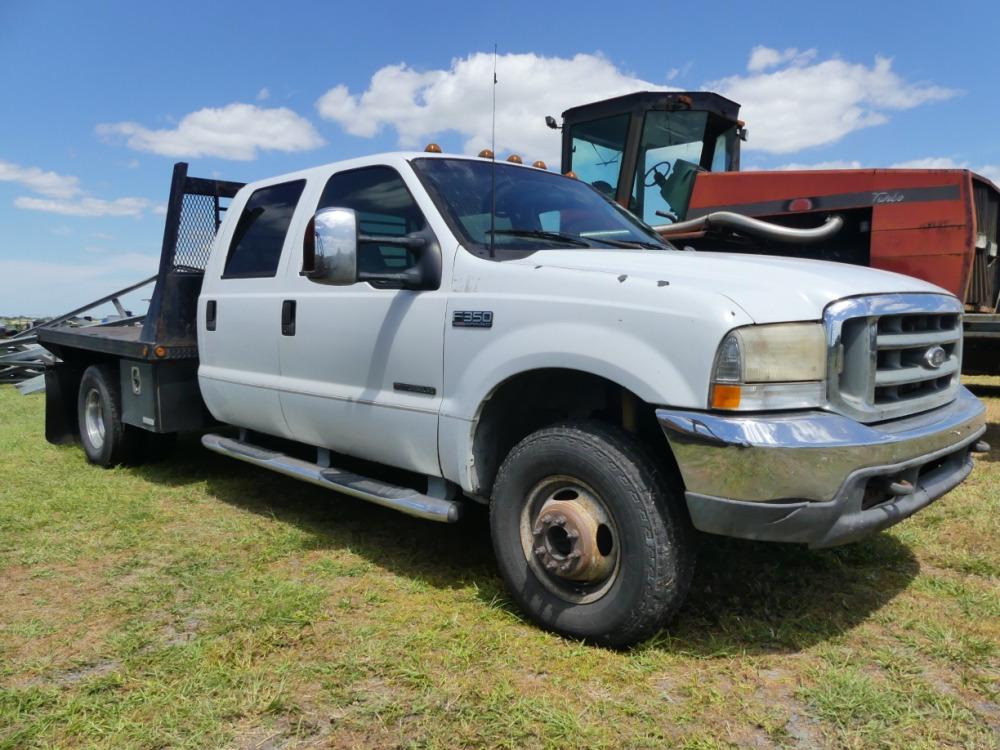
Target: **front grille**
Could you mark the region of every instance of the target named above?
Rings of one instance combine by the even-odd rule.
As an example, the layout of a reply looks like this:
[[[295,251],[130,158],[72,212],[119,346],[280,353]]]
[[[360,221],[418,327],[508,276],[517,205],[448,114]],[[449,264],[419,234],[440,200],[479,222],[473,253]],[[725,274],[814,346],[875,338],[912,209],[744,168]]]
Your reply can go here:
[[[929,294],[895,294],[853,298],[837,302],[828,307],[825,316],[830,352],[828,395],[832,408],[862,422],[874,422],[924,411],[954,400],[960,381],[962,332],[961,303],[952,296]]]

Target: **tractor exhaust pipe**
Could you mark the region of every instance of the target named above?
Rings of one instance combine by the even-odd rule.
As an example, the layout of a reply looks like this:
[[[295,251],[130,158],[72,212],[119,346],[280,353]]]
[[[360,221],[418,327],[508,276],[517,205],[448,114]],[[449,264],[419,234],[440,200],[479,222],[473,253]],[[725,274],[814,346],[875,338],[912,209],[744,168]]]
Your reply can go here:
[[[820,242],[835,236],[843,228],[844,221],[841,215],[829,215],[821,226],[808,229],[802,229],[787,227],[727,211],[719,211],[698,218],[672,224],[654,227],[659,235],[667,239],[676,235],[683,235],[713,229],[723,229],[759,237],[778,242],[807,244]]]

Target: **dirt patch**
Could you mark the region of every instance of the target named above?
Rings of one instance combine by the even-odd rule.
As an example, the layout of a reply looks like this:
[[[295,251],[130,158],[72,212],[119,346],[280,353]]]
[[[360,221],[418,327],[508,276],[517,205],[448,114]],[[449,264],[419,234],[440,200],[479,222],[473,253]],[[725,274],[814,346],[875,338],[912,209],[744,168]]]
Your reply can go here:
[[[119,660],[107,659],[83,665],[46,675],[34,676],[14,682],[13,687],[17,689],[36,687],[70,687],[88,680],[105,676],[115,672],[123,666]]]

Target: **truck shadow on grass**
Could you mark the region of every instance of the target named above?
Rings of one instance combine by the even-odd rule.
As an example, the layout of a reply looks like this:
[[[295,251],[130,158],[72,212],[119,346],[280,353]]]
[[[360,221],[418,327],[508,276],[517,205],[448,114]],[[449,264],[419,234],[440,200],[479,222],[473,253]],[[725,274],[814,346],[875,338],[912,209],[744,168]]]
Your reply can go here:
[[[812,551],[800,546],[758,543],[707,536],[701,537],[697,569],[688,601],[671,624],[644,647],[711,656],[757,653],[793,653],[856,627],[906,588],[919,572],[919,564],[909,548],[890,535],[878,534],[861,542],[834,550]],[[486,508],[472,504],[461,523],[446,525],[420,520],[205,452],[193,441],[183,441],[170,461],[132,469],[150,482],[181,486],[203,481],[210,496],[237,508],[267,517],[275,523],[290,524],[309,534],[306,549],[346,550],[393,574],[439,588],[474,588],[485,606],[498,606],[520,618],[520,613],[507,596],[493,558]]]

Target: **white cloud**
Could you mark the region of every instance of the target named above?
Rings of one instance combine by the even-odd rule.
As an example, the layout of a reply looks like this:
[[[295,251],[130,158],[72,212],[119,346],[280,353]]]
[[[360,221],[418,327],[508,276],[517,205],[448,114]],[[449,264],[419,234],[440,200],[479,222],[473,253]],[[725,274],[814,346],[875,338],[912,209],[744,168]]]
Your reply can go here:
[[[256,96],[256,101],[267,101],[270,97],[270,90],[266,87],[262,87],[259,91]]]
[[[862,162],[855,160],[829,160],[809,164],[803,163],[788,163],[772,168],[781,171],[823,170],[842,170],[859,169],[863,168]]]
[[[464,138],[465,152],[474,153],[490,145],[493,86],[493,53],[477,53],[452,61],[450,68],[418,71],[404,64],[390,65],[377,70],[365,91],[353,95],[344,84],[331,88],[317,100],[317,109],[323,118],[337,122],[348,134],[371,138],[387,126],[395,129],[400,147],[415,148],[443,133],[455,132]],[[531,53],[502,55],[497,58],[496,117],[496,152],[513,150],[530,159],[541,158],[559,164],[560,134],[545,127],[544,115],[557,115],[572,106],[642,89],[666,88],[623,72],[601,55],[579,54],[571,58],[547,57]]]
[[[685,78],[693,67],[693,61],[688,61],[679,68],[675,67],[669,69],[666,75],[666,81],[672,81],[679,78]]]
[[[233,103],[219,108],[205,108],[184,116],[175,128],[153,130],[134,122],[125,122],[97,125],[97,132],[101,137],[111,140],[122,136],[129,148],[174,157],[202,157],[211,156],[235,160],[253,160],[261,149],[291,152],[315,148],[325,143],[311,123],[288,108],[264,108],[244,103]]]
[[[80,192],[79,181],[77,177],[61,175],[50,171],[45,171],[37,167],[26,167],[0,160],[0,182],[14,182],[40,194],[55,198],[68,198]]]
[[[990,180],[997,185],[1000,186],[1000,165],[984,165],[974,170],[974,171]]]
[[[892,60],[877,56],[871,66],[834,58],[814,63],[815,51],[786,50],[782,52],[756,46],[750,56],[747,75],[734,75],[706,83],[704,88],[718,92],[742,104],[742,118],[748,121],[752,136],[746,147],[777,154],[794,152],[811,147],[833,143],[855,130],[887,123],[889,111],[910,109],[925,103],[947,99],[956,95],[958,91],[926,83],[909,83],[892,70]]]
[[[866,164],[857,160],[834,160],[811,163],[788,163],[769,168],[780,171],[801,170],[841,170],[886,168],[893,169],[968,169],[1000,185],[1000,165],[984,164],[976,166],[970,165],[970,162],[957,160],[951,157],[924,157],[887,164]],[[755,165],[743,167],[743,171],[760,171],[766,168]]]
[[[893,168],[914,169],[957,169],[968,168],[968,162],[959,162],[950,157],[926,157],[899,162],[892,164]]]
[[[14,205],[22,209],[41,211],[71,216],[86,217],[119,216],[140,216],[150,205],[150,201],[144,198],[126,197],[110,200],[101,199],[88,196],[66,200],[20,196],[15,198]]]
[[[891,164],[892,168],[917,169],[968,169],[1000,185],[1000,165],[984,164],[972,167],[968,161],[959,161],[949,157],[925,157]]]
[[[747,68],[751,72],[759,72],[771,67],[783,64],[789,64],[798,66],[806,64],[817,56],[817,50],[813,48],[801,51],[796,48],[788,48],[782,51],[760,45],[752,48]]]
[[[81,189],[78,177],[62,175],[35,167],[25,167],[0,160],[0,181],[10,181],[21,185],[44,197],[30,196],[20,196],[14,199],[15,208],[47,212],[70,216],[89,217],[112,216],[138,216],[152,204],[146,198],[126,197],[110,200],[93,197]],[[55,228],[52,233],[69,233],[69,228]]]

